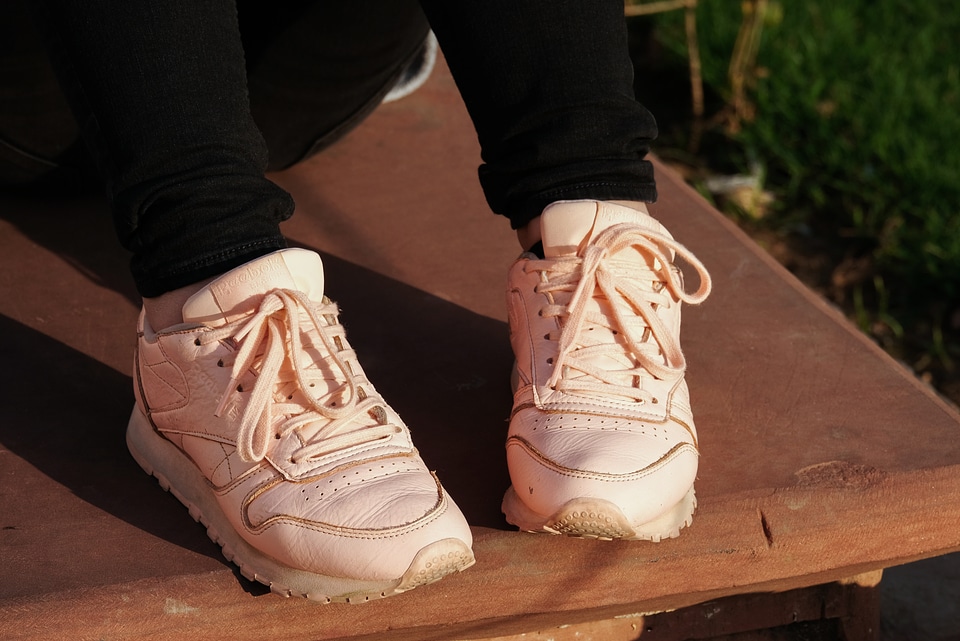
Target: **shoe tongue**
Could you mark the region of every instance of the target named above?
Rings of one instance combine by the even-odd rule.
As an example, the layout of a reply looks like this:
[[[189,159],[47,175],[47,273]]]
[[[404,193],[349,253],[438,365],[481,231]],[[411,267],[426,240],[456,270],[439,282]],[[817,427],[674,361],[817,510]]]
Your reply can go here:
[[[575,255],[603,230],[620,223],[629,223],[661,233],[665,233],[660,223],[647,214],[625,206],[599,201],[567,201],[552,204],[544,210],[541,220],[541,228],[544,256],[550,258]]]
[[[322,261],[316,253],[301,249],[285,249],[264,256],[244,264],[217,278],[191,297],[183,307],[183,318],[185,323],[199,323],[212,327],[220,326],[246,316],[257,309],[264,295],[273,289],[288,289],[303,292],[312,300],[319,301],[323,298],[324,281]]]

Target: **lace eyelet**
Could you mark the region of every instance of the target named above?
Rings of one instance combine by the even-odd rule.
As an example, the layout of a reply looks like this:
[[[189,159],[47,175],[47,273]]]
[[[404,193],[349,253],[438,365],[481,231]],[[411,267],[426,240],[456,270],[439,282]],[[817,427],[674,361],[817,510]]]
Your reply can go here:
[[[197,346],[201,346],[202,344],[199,338],[196,338],[194,342],[194,345]]]

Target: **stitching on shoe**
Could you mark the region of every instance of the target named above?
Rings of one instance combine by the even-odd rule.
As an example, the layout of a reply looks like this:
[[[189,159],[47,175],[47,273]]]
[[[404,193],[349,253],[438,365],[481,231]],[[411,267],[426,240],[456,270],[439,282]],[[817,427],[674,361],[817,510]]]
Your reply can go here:
[[[259,486],[246,496],[240,507],[243,525],[250,533],[259,535],[274,527],[285,524],[343,537],[359,539],[381,539],[396,538],[424,528],[442,516],[449,509],[450,503],[446,493],[435,474],[431,472],[431,476],[436,484],[437,492],[437,502],[421,516],[408,523],[379,529],[366,528],[356,528],[297,518],[289,515],[277,515],[269,518],[258,525],[254,525],[249,517],[250,504],[257,498],[269,490],[274,484],[286,482],[282,477],[271,483]]]
[[[545,456],[542,452],[523,437],[511,436],[507,442],[507,448],[512,444],[516,444],[536,458],[545,467],[561,475],[577,478],[595,479],[618,483],[628,482],[650,475],[663,467],[685,451],[691,449],[699,457],[699,449],[692,444],[685,442],[678,443],[652,463],[638,470],[622,474],[588,471],[565,467]]]

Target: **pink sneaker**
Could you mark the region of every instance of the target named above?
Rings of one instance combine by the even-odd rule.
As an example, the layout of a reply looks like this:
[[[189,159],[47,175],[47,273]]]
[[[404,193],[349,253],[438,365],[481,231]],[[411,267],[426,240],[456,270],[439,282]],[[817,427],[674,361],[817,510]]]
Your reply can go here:
[[[275,593],[321,601],[364,601],[403,592],[473,565],[471,532],[460,511],[419,457],[406,426],[368,381],[338,322],[338,307],[323,295],[323,272],[319,255],[291,248],[265,256],[226,273],[191,298],[183,307],[183,324],[157,332],[141,316],[134,372],[136,402],[127,431],[127,446],[140,465],[183,503],[245,576],[270,586]]]
[[[515,399],[506,447],[512,484],[502,504],[508,521],[524,530],[603,539],[656,539],[675,536],[690,522],[696,504],[693,487],[698,465],[697,437],[684,376],[686,365],[679,343],[680,302],[699,303],[708,295],[712,284],[704,266],[651,216],[626,207],[598,201],[559,202],[545,209],[541,221],[545,260],[525,253],[510,270],[507,292],[511,339],[517,362]],[[691,264],[700,276],[700,287],[693,295],[684,292],[681,273],[672,263],[676,254]]]

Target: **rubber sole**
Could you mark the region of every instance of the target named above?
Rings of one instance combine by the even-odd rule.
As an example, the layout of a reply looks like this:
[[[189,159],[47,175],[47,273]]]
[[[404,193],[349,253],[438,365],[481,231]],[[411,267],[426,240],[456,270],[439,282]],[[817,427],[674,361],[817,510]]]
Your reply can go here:
[[[129,451],[144,471],[156,478],[163,489],[168,491],[187,507],[191,517],[205,527],[209,537],[220,546],[225,557],[238,566],[243,576],[268,586],[272,592],[285,597],[301,597],[321,603],[341,602],[348,603],[364,602],[394,595],[428,584],[472,566],[475,560],[471,549],[460,539],[443,539],[424,547],[417,553],[404,573],[397,579],[378,581],[327,576],[288,567],[265,555],[245,541],[235,530],[209,490],[207,481],[189,459],[171,443],[156,433],[146,417],[135,407],[128,424],[126,440]]]
[[[523,531],[553,534],[604,540],[645,540],[657,542],[663,539],[677,537],[682,529],[690,524],[696,507],[696,497],[692,486],[684,497],[668,511],[656,519],[645,523],[632,523],[617,505],[603,499],[584,497],[570,500],[549,516],[539,515],[522,502],[511,486],[507,491],[502,502],[502,509],[508,521]]]

